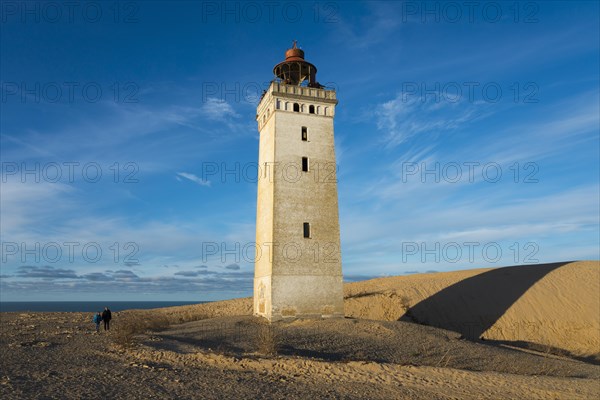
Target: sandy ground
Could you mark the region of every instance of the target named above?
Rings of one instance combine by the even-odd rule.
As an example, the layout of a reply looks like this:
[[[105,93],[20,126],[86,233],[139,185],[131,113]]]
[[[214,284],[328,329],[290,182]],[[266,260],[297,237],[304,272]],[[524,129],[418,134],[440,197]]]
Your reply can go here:
[[[135,344],[125,348],[114,343],[121,329],[141,314],[135,311],[115,313],[112,332],[95,334],[89,313],[1,313],[0,318],[0,399],[43,398],[230,398],[244,396],[248,398],[449,399],[588,399],[600,396],[600,367],[597,341],[600,300],[598,262],[580,262],[558,266],[549,265],[519,271],[511,268],[420,275],[379,279],[346,285],[346,320],[295,320],[268,325],[251,316],[251,300],[247,299],[155,310],[152,314],[165,316],[171,321],[168,327],[136,336]],[[505,328],[523,321],[535,323],[538,336],[531,336],[534,330]],[[562,331],[569,322],[578,324],[576,332]],[[447,309],[454,310],[453,317],[442,317]],[[576,306],[571,303],[575,295],[580,297]],[[488,292],[477,297],[477,289]]]
[[[581,261],[579,262],[530,265],[492,269],[482,269],[385,278],[353,283],[345,285],[345,301],[346,315],[351,317],[392,321],[401,319],[453,330],[469,338],[497,341],[519,346],[550,347],[579,357],[600,360],[600,261]]]

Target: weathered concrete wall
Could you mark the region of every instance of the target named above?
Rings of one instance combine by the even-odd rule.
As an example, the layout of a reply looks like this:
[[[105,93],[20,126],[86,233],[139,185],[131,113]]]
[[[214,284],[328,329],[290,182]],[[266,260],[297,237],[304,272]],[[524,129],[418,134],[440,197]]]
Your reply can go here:
[[[259,148],[258,175],[257,210],[256,231],[256,243],[254,293],[254,314],[263,315],[270,319],[271,301],[271,286],[272,258],[269,253],[269,244],[273,242],[274,181],[271,176],[272,169],[275,159],[275,125],[272,111],[270,114],[270,119],[261,125]],[[263,106],[262,115],[265,119],[268,111],[265,106],[269,105],[266,101],[258,105]]]
[[[260,255],[255,265],[254,312],[271,320],[289,317],[344,316],[336,169],[333,128],[333,118],[336,101],[334,91],[293,87],[273,83],[256,110],[260,133],[259,165],[265,170],[261,172],[258,185],[257,224],[257,243]],[[303,238],[303,225],[310,222],[311,232],[310,238]],[[309,172],[302,172],[302,157],[309,157]],[[308,141],[302,141],[302,127],[307,127]],[[301,108],[300,112],[293,112],[293,103],[298,103]],[[317,114],[310,114],[308,107],[312,105]]]

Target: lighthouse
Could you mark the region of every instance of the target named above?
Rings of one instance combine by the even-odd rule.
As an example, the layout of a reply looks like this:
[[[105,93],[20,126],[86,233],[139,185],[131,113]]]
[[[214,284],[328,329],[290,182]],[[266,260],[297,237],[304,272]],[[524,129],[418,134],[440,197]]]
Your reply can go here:
[[[334,141],[334,120],[337,101],[335,91],[319,84],[316,80],[317,67],[304,59],[304,52],[295,43],[285,53],[285,59],[273,68],[274,78],[258,103],[256,117],[260,134],[257,200],[255,272],[254,281],[254,314],[272,321],[293,318],[327,318],[344,316],[337,182],[337,172]]]

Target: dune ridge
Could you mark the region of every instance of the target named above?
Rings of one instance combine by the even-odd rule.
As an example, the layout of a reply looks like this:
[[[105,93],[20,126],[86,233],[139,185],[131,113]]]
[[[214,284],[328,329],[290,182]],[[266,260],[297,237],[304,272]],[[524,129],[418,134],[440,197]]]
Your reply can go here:
[[[464,270],[378,278],[360,282],[346,283],[344,287],[346,317],[386,321],[405,320],[455,331],[467,338],[499,341],[511,345],[522,346],[531,344],[564,351],[571,355],[600,361],[600,261],[578,261],[558,263],[525,265],[496,268]],[[203,314],[209,317],[215,317],[252,314],[252,298],[242,298],[224,301],[163,309],[165,314]]]
[[[346,319],[281,321],[271,325],[252,315],[252,298],[149,310],[131,310],[115,313],[111,331],[96,334],[88,313],[2,313],[0,336],[0,399],[39,398],[283,398],[294,399],[317,398],[496,399],[501,398],[578,399],[597,398],[600,391],[600,366],[597,358],[600,310],[600,264],[597,260],[462,271],[383,278],[345,285]],[[138,323],[134,341],[122,346],[118,338]],[[551,351],[530,348],[529,344],[548,347]],[[493,345],[465,338],[497,341]]]
[[[345,284],[346,315],[350,317],[391,321],[402,319],[456,331],[469,338],[493,340],[515,344],[531,343],[563,350],[577,356],[600,359],[600,261],[579,261],[561,263],[528,265],[490,269],[481,269],[385,278]]]

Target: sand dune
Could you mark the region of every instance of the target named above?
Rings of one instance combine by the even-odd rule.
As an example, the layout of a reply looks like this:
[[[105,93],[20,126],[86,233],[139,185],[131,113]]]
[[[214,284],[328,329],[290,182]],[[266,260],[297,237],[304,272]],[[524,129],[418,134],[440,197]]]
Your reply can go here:
[[[589,261],[438,273],[376,279],[345,285],[345,299],[347,319],[282,321],[269,325],[262,319],[251,316],[253,301],[249,298],[145,311],[131,310],[115,313],[112,331],[95,334],[88,313],[2,313],[0,336],[0,399],[35,398],[277,398],[468,399],[529,398],[583,399],[599,397],[600,262]],[[131,347],[120,347],[118,337],[143,320]],[[485,338],[488,343],[463,339]],[[579,360],[557,354],[575,355]],[[143,325],[154,320],[158,325]]]
[[[536,344],[564,350],[576,356],[600,358],[600,261],[582,261],[576,262],[518,266],[493,269],[484,269],[384,278],[349,284],[345,285],[346,315],[358,318],[385,320],[409,320],[458,332],[466,337],[500,341],[516,345]]]
[[[534,345],[545,346],[547,350],[562,350],[578,357],[590,357],[600,360],[600,261],[579,261],[573,262],[516,266],[491,269],[478,269],[382,278],[345,284],[345,313],[347,317],[388,321],[402,320],[416,322],[455,331],[467,338],[493,340],[521,347]],[[169,314],[205,314],[209,317],[248,315],[252,313],[252,298],[243,298],[233,300],[167,309],[162,310]]]

